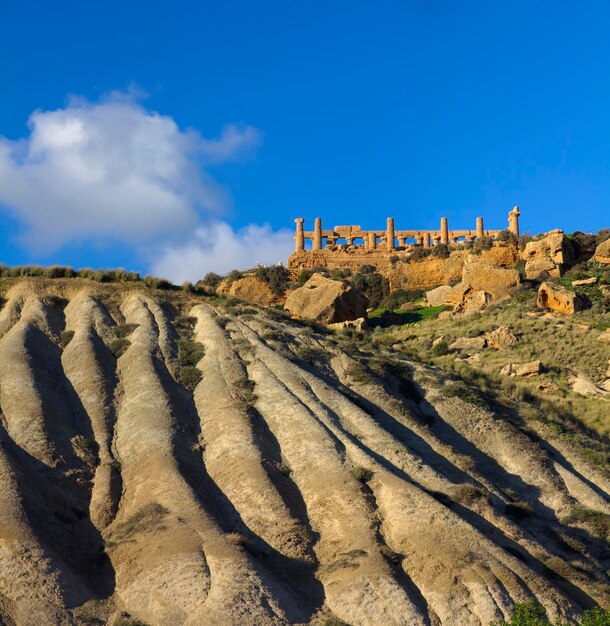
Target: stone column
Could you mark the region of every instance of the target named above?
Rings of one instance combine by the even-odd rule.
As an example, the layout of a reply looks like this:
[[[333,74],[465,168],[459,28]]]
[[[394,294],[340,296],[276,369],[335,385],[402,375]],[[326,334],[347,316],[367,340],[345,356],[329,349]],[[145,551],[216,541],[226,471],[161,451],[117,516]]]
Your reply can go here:
[[[447,245],[449,241],[448,221],[446,217],[441,217],[440,228],[440,239],[441,243]]]
[[[386,239],[386,245],[388,251],[393,251],[395,248],[395,239],[394,222],[394,218],[387,218]]]
[[[294,220],[296,224],[295,245],[295,252],[304,251],[304,230],[303,226],[304,222],[304,218],[298,218]]]
[[[518,239],[519,235],[519,220],[520,212],[518,206],[514,206],[514,208],[509,212],[508,217],[509,225],[509,229]]]
[[[314,226],[313,249],[316,250],[322,250],[322,227],[321,218],[317,217],[319,218],[315,218]]]
[[[484,236],[484,228],[483,217],[477,217],[476,220],[476,235],[477,239],[482,239]]]
[[[429,232],[425,232],[423,236],[423,244],[424,248],[430,248],[431,246],[430,240],[431,240]]]
[[[372,250],[376,249],[377,243],[377,238],[375,232],[369,232],[368,235],[368,248]]]

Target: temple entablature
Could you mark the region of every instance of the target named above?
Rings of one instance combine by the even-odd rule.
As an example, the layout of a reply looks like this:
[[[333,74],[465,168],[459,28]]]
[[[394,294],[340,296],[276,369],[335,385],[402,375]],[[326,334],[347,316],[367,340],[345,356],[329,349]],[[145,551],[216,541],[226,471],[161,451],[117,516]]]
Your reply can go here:
[[[332,264],[330,254],[343,252],[362,253],[371,256],[370,262],[381,261],[402,252],[410,252],[416,247],[430,248],[441,244],[448,245],[469,244],[485,237],[496,239],[502,230],[485,230],[482,217],[477,217],[474,229],[450,229],[447,217],[441,217],[438,230],[425,229],[407,230],[395,229],[394,217],[386,219],[386,227],[382,230],[364,230],[358,225],[344,225],[336,226],[331,230],[323,230],[321,218],[315,218],[313,231],[304,231],[304,218],[296,218],[295,252],[289,261],[290,266],[310,265],[303,262],[303,255],[314,255],[310,262],[318,261],[327,266]],[[508,214],[508,229],[515,237],[519,237],[519,207],[515,206]],[[311,241],[311,248],[306,248],[305,241]]]

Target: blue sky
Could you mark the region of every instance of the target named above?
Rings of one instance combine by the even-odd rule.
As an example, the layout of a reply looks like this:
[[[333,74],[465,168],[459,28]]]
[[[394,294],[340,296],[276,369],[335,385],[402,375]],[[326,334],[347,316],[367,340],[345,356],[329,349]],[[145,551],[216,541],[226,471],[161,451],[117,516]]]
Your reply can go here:
[[[537,232],[554,228],[591,231],[610,225],[610,4],[603,2],[334,1],[100,2],[5,0],[0,5],[0,245],[1,261],[11,264],[34,262],[100,267],[119,266],[193,279],[206,271],[282,259],[290,247],[294,218],[321,216],[327,225],[354,223],[366,228],[381,227],[386,216],[394,215],[398,228],[436,227],[441,215],[448,215],[451,226],[468,227],[481,214],[490,228],[504,228],[507,211],[516,203],[522,208],[522,229]]]

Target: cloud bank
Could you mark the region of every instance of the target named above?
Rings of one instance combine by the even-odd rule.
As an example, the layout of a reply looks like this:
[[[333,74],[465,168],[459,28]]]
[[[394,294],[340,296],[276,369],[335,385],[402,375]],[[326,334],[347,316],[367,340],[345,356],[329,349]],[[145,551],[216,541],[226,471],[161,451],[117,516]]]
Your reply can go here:
[[[67,244],[100,241],[132,246],[143,257],[148,256],[153,271],[174,281],[193,280],[208,271],[222,272],[237,267],[251,266],[257,261],[264,263],[275,262],[285,257],[290,248],[287,232],[274,233],[268,226],[251,225],[237,232],[220,218],[230,205],[230,195],[206,172],[205,167],[245,158],[262,140],[259,131],[249,126],[228,124],[217,138],[209,139],[194,130],[182,130],[171,117],[148,110],[127,93],[114,93],[96,103],[72,97],[64,108],[53,111],[35,111],[29,118],[29,136],[17,142],[0,137],[0,203],[24,226],[21,242],[31,254],[39,256],[57,251]],[[152,249],[161,251],[159,258],[149,257]],[[256,235],[265,233],[264,242]]]

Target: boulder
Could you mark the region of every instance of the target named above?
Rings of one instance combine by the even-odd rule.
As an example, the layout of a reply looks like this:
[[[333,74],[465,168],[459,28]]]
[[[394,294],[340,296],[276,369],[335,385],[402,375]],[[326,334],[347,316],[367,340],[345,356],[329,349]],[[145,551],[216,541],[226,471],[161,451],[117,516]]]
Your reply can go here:
[[[604,302],[606,302],[610,303],[610,286],[606,285],[603,285],[599,287],[599,289],[600,293]]]
[[[540,360],[535,360],[533,361],[521,364],[507,364],[500,369],[500,374],[513,377],[517,376],[528,377],[534,376],[538,374],[542,371],[542,365]]]
[[[361,317],[354,320],[349,320],[341,322],[333,323],[328,324],[328,327],[334,330],[340,330],[351,329],[355,330],[359,332],[367,328],[368,328],[368,321],[365,317]]]
[[[573,393],[574,392],[585,397],[603,397],[608,395],[608,391],[600,386],[596,385],[583,376],[579,375],[577,376],[573,376],[569,378],[569,382],[571,385]]]
[[[435,347],[445,341],[445,335],[442,335],[433,340],[432,345],[432,347]]]
[[[518,338],[512,333],[508,327],[504,326],[500,326],[486,335],[487,342],[492,348],[499,349],[518,344]]]
[[[452,287],[448,285],[441,285],[441,286],[426,292],[426,300],[430,306],[437,306],[445,304],[448,296],[452,292]]]
[[[595,253],[593,257],[595,261],[604,264],[610,264],[610,239],[607,240],[598,245],[596,249]]]
[[[544,280],[550,277],[560,277],[575,260],[575,253],[572,243],[560,229],[548,233],[541,239],[527,243],[521,257],[525,262],[525,277],[529,280]]]
[[[591,278],[576,280],[572,281],[572,286],[581,286],[592,285],[596,283],[598,279],[596,278],[598,277],[589,277]]]
[[[566,315],[571,315],[584,308],[584,304],[580,298],[573,292],[569,291],[560,285],[545,282],[540,285],[538,292],[537,301],[537,307],[553,310],[552,311]]]
[[[279,297],[273,293],[267,284],[255,276],[247,276],[233,281],[228,284],[224,283],[220,285],[217,291],[219,295],[226,295],[250,302],[267,306],[272,305],[280,301]]]
[[[454,303],[454,309],[451,315],[470,315],[482,311],[494,301],[492,295],[482,290],[474,290],[468,287],[464,290],[464,284],[460,284],[453,288],[449,298]]]
[[[314,274],[303,286],[291,292],[286,299],[285,308],[290,314],[299,317],[314,320],[326,324],[348,321],[367,317],[366,310],[368,303],[368,299],[356,289],[344,282],[334,280],[327,278],[321,274]]]
[[[476,291],[484,291],[490,294],[493,302],[497,302],[510,297],[512,290],[520,284],[520,277],[519,272],[515,269],[496,265],[492,263],[492,258],[474,255],[469,255],[466,260],[462,274],[462,284],[464,288],[470,289]],[[501,250],[511,250],[509,249],[498,249]]]
[[[486,345],[486,339],[483,337],[476,337],[472,338],[464,337],[459,338],[450,345],[448,349],[455,350],[476,350],[483,349]]]
[[[609,328],[599,335],[598,334],[597,340],[604,343],[609,343],[610,345],[610,328]],[[610,367],[609,370],[610,372]]]

